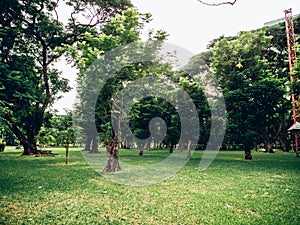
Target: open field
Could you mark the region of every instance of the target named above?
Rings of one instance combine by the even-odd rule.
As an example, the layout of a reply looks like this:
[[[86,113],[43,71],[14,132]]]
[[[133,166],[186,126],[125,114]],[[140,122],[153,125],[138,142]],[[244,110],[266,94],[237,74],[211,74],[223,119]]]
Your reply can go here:
[[[196,152],[186,166],[175,176],[159,184],[148,186],[138,187],[126,186],[110,182],[98,174],[85,162],[78,149],[71,149],[69,163],[65,166],[64,149],[55,148],[53,152],[59,154],[54,157],[21,157],[21,150],[6,150],[0,153],[1,174],[0,179],[0,224],[164,224],[299,224],[300,218],[300,159],[295,158],[294,153],[280,153],[270,154],[253,152],[254,161],[243,161],[244,152],[220,152],[210,167],[205,171],[197,171],[202,152]],[[129,163],[137,164],[157,162],[167,156],[167,151],[158,150],[145,152],[143,157],[137,155],[137,151],[127,150],[121,150],[120,156]]]

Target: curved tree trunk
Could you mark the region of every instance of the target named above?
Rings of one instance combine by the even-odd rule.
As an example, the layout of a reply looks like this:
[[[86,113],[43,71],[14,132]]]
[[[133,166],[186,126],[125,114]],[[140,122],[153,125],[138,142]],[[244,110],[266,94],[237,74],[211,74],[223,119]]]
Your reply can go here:
[[[106,160],[106,166],[103,171],[104,172],[114,172],[122,170],[119,164],[118,158],[119,150],[119,142],[117,137],[115,136],[114,136],[106,147],[107,151]]]
[[[6,121],[8,126],[10,127],[12,131],[20,142],[24,149],[24,151],[22,155],[26,155],[39,154],[38,150],[37,152],[37,147],[35,139],[34,140],[35,135],[33,130],[28,132],[27,131],[27,135],[27,136],[34,137],[30,139],[28,138],[27,138],[17,125],[13,122],[9,116],[10,115],[5,114],[4,117],[5,121]],[[33,132],[30,134],[28,134],[30,132]]]

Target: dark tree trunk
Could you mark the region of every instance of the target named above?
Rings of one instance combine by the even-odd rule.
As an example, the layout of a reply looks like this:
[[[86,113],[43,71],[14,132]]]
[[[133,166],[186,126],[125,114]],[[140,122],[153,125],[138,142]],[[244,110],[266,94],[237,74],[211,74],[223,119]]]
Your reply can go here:
[[[39,154],[37,147],[37,144],[35,139],[36,133],[34,129],[32,131],[28,131],[27,134],[27,138],[28,136],[27,140],[29,147],[30,152],[33,154]]]
[[[159,145],[159,149],[163,149],[163,143],[162,141]]]
[[[12,132],[16,135],[17,138],[20,142],[24,149],[23,155],[26,155],[39,154],[39,152],[37,150],[36,142],[34,138],[32,138],[32,140],[29,140],[23,133],[20,129],[11,119],[8,114],[4,114],[4,118],[7,123],[7,125],[11,128]],[[32,136],[34,137],[34,135]]]
[[[251,148],[250,147],[246,145],[245,148],[245,160],[252,160]]]
[[[143,156],[144,150],[144,145],[142,143],[138,143],[138,147],[140,151],[139,150],[139,155],[142,156]]]
[[[28,144],[24,142],[23,144],[21,141],[21,145],[23,146],[23,154],[21,155],[32,155],[32,153],[31,152]]]
[[[19,140],[21,145],[22,145],[24,150],[22,155],[26,155],[39,154],[39,151],[38,153],[36,143],[34,139],[32,140],[28,140],[19,129],[15,124],[12,124],[12,130]]]
[[[69,144],[68,142],[65,146],[66,150],[66,158],[65,163],[67,166],[68,162],[69,150]]]
[[[171,142],[170,149],[170,153],[173,153],[174,146]]]
[[[104,172],[114,172],[122,170],[119,164],[118,158],[119,150],[119,142],[117,137],[115,136],[114,136],[106,147],[107,151],[106,162],[106,166],[103,171]]]
[[[24,150],[22,154],[23,155],[28,155],[39,154],[37,150],[37,148],[30,144],[26,141],[25,142],[21,141],[21,145],[22,145]]]

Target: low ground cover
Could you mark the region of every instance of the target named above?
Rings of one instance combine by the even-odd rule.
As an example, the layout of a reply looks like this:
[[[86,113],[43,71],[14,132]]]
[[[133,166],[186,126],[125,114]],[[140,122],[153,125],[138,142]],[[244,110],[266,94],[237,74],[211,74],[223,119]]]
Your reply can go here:
[[[300,163],[293,153],[280,153],[270,154],[258,152],[253,153],[254,161],[243,161],[244,153],[239,151],[229,152],[219,152],[218,156],[207,170],[203,171],[198,170],[199,161],[203,152],[198,150],[183,169],[173,177],[161,183],[155,185],[139,187],[127,186],[110,182],[95,172],[83,158],[78,148],[71,148],[69,159],[69,164],[65,165],[64,148],[51,148],[52,152],[58,154],[54,157],[21,157],[21,150],[6,150],[0,153],[0,224],[299,224],[300,218],[300,197],[299,193],[300,175]],[[121,150],[120,157],[128,163],[140,165],[158,162],[168,156],[168,151],[156,150],[144,152],[144,156],[138,156],[138,152],[133,150]]]

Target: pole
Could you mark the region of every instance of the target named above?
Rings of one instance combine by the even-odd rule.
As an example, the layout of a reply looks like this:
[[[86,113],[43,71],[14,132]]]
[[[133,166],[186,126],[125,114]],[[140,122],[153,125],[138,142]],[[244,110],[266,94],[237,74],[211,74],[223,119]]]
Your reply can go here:
[[[290,82],[293,83],[297,78],[294,74],[293,68],[296,61],[296,47],[294,31],[294,26],[293,22],[292,9],[284,10],[285,16],[286,31],[288,52],[289,64]],[[295,92],[292,89],[291,99],[292,97],[292,107],[294,124],[296,124],[297,120],[297,108]],[[299,157],[299,153],[298,150],[299,146],[298,139],[298,135],[295,131],[295,147],[296,157]]]

